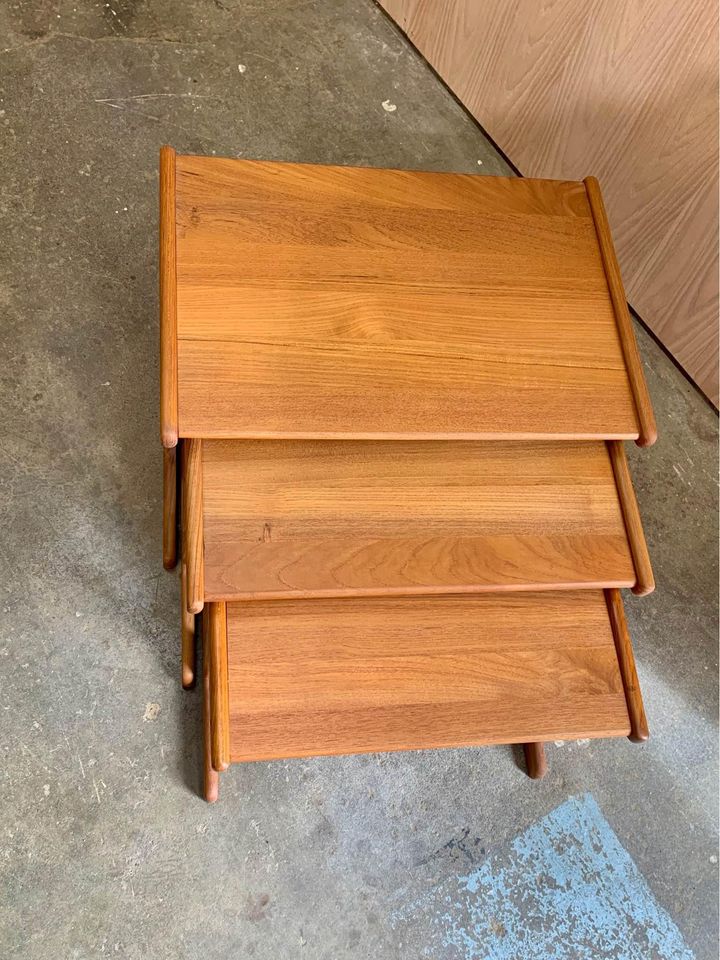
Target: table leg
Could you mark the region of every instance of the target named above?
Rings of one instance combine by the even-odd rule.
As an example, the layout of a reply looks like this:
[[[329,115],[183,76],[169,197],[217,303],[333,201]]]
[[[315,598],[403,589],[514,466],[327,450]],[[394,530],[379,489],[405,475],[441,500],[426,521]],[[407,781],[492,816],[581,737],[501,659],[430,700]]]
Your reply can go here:
[[[172,570],[177,564],[177,447],[163,449],[163,564],[166,570]]]
[[[533,779],[541,779],[547,772],[547,760],[543,743],[525,743],[523,746],[527,771],[528,776]]]
[[[195,616],[188,611],[187,604],[187,574],[185,562],[181,560],[180,583],[181,633],[181,654],[182,666],[181,675],[183,688],[188,689],[193,686],[195,678]]]
[[[210,642],[209,644],[207,617],[204,615],[202,624],[203,648],[203,752],[204,774],[204,797],[209,804],[218,801],[219,791],[219,773],[213,768],[212,761],[211,703],[210,698]]]

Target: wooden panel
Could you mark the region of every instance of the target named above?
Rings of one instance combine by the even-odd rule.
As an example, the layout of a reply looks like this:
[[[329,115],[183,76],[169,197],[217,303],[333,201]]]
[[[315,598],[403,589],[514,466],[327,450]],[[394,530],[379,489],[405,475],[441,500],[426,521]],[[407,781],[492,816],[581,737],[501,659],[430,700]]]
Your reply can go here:
[[[717,4],[704,0],[659,0],[653,4],[608,0],[599,4],[590,0],[488,0],[480,5],[463,0],[379,0],[492,137],[526,176],[577,179],[594,172],[602,183],[630,301],[670,351],[717,405],[718,399],[717,278],[718,203]]]
[[[602,442],[560,443],[389,441],[204,441],[203,446],[203,503],[205,596],[209,599],[467,591],[613,585],[632,586],[635,576],[607,448]]]
[[[182,436],[225,437],[593,437],[636,438],[639,428],[590,205],[583,184],[458,175],[177,157],[177,230],[179,423]]]
[[[630,725],[603,592],[600,591],[467,597],[273,601],[228,605],[228,639],[231,760],[236,761],[325,754],[628,735]]]

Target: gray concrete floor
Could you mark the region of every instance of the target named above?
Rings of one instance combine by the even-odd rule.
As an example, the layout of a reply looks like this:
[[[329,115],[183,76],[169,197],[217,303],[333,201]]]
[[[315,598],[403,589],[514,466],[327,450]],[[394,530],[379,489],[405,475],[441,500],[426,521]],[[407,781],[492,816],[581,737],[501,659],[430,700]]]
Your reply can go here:
[[[717,960],[716,416],[649,338],[639,335],[661,433],[656,448],[630,453],[657,578],[655,595],[626,603],[653,737],[645,747],[614,741],[551,748],[551,775],[540,784],[526,780],[509,748],[260,763],[235,768],[222,778],[222,802],[212,809],[198,799],[199,699],[179,687],[177,581],[161,570],[156,277],[156,178],[158,147],[167,141],[182,151],[235,156],[492,173],[506,169],[479,131],[370,0],[337,2],[116,0],[38,0],[0,5],[2,172],[2,433],[0,582],[2,589],[3,734],[0,956],[31,958],[334,958],[417,957],[426,948],[421,930],[391,922],[394,910],[464,866],[470,866],[573,794],[590,792],[699,960]]]

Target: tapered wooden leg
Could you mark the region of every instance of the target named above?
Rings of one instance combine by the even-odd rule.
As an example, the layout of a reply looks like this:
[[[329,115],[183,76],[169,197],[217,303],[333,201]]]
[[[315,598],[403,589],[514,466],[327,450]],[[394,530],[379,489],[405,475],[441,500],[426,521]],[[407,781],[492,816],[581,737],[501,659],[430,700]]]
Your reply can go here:
[[[631,727],[629,737],[632,742],[645,742],[650,736],[638,679],[632,645],[629,634],[620,593],[618,589],[606,589],[605,595],[611,626],[613,633],[620,672],[623,684]]]
[[[183,689],[188,689],[193,686],[195,679],[195,616],[188,611],[187,604],[187,574],[185,562],[181,560],[180,587],[181,639],[181,658],[182,662],[181,675]]]
[[[537,779],[544,777],[547,772],[547,760],[543,743],[524,743],[523,747],[525,758],[527,773],[530,778]]]
[[[177,447],[163,449],[163,565],[168,571],[175,568],[177,561]]]
[[[212,766],[212,741],[211,718],[210,683],[210,654],[206,618],[203,618],[203,750],[204,778],[204,797],[209,804],[218,801],[219,791],[219,774]]]
[[[204,603],[204,569],[202,495],[202,440],[193,438],[183,441],[182,490],[181,496],[183,517],[182,526],[183,549],[182,553],[187,569],[187,595],[188,609],[193,613],[201,613]]]

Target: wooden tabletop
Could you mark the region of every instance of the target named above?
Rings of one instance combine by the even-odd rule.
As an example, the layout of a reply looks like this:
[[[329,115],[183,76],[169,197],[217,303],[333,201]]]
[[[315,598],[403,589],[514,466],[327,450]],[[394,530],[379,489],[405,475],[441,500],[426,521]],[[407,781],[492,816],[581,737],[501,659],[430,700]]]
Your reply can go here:
[[[180,156],[165,148],[161,170],[162,441],[171,446],[177,437],[326,438],[634,438],[650,443],[655,436],[649,403],[624,299],[599,194],[593,184]]]
[[[408,594],[634,586],[636,577],[611,461],[604,442],[494,441],[206,441],[202,441],[202,541],[204,545],[204,600]]]
[[[229,753],[232,761],[390,750],[626,735],[632,730],[605,598],[600,590],[561,593],[374,599],[253,602],[227,605],[227,642]]]

